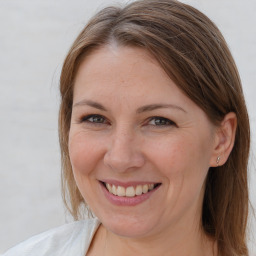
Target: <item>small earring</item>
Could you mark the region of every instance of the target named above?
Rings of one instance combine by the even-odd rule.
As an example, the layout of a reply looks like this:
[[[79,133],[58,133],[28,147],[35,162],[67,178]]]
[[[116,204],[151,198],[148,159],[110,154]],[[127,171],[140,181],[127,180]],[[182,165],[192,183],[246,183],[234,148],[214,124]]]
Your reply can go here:
[[[220,156],[218,156],[216,160],[217,166],[219,166],[220,158]]]

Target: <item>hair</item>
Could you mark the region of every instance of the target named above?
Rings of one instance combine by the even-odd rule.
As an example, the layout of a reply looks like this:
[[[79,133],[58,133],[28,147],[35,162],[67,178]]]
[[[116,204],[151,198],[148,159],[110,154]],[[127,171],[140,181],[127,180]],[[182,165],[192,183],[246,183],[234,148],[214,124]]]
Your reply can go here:
[[[249,255],[246,243],[246,231],[249,201],[248,196],[247,170],[250,142],[250,134],[249,121],[239,75],[234,61],[226,43],[221,33],[212,21],[198,10],[190,6],[174,0],[139,0],[122,7],[107,7],[96,14],[78,36],[67,55],[63,65],[60,81],[61,102],[59,116],[59,133],[62,163],[62,189],[64,201],[74,219],[79,219],[81,215],[81,206],[87,206],[77,187],[74,179],[68,151],[68,141],[72,109],[74,80],[80,64],[89,53],[101,47],[114,43],[120,46],[140,47],[147,50],[159,63],[168,75],[184,93],[203,110],[213,124],[218,126],[228,112],[234,112],[237,117],[237,126],[234,147],[227,161],[223,166],[215,167],[210,167],[206,180],[202,212],[202,225],[204,232],[217,242],[219,255],[228,256]]]

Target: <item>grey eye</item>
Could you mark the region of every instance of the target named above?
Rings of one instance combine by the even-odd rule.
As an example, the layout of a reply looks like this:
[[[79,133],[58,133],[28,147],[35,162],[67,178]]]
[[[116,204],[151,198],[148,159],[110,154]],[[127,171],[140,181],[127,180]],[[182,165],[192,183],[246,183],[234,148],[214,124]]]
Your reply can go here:
[[[161,126],[173,125],[176,124],[172,121],[166,118],[160,117],[154,117],[150,119],[149,123],[150,125]]]
[[[81,120],[81,122],[93,123],[97,124],[106,123],[106,119],[103,116],[99,115],[90,115],[83,117]]]
[[[104,123],[105,121],[105,119],[101,116],[95,115],[93,116],[92,116],[87,119],[89,122],[98,123]]]

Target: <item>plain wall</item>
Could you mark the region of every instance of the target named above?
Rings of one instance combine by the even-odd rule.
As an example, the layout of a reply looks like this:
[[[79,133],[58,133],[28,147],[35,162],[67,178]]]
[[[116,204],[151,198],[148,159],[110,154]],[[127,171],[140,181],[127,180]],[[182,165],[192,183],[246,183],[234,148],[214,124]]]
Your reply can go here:
[[[88,19],[100,8],[114,2],[110,0],[32,0],[0,0],[0,84],[1,88],[0,99],[0,199],[1,206],[0,215],[0,253],[19,242],[33,235],[62,224],[70,220],[63,207],[60,190],[60,159],[57,129],[57,118],[59,102],[58,86],[60,69],[64,58],[71,44]],[[252,136],[252,147],[255,153],[256,145],[256,103],[255,99],[256,93],[256,28],[256,0],[189,0],[185,1],[201,10],[213,20],[223,33],[230,47],[238,66],[242,80],[251,120]],[[255,169],[251,160],[250,168],[251,200],[254,206],[256,205],[256,193],[255,184],[256,180]],[[251,231],[256,234],[255,226]],[[256,252],[255,245],[251,250]]]

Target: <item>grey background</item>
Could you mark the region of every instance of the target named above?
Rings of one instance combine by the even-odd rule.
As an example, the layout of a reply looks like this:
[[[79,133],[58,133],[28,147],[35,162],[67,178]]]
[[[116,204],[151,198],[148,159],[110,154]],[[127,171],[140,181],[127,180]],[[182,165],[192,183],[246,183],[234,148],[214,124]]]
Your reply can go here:
[[[57,118],[59,101],[58,86],[60,69],[64,58],[75,37],[89,19],[95,12],[113,1],[109,0],[54,0],[0,0],[0,204],[0,253],[4,252],[9,247],[35,234],[70,221],[70,217],[66,213],[62,203],[60,191],[60,166],[57,127]],[[256,141],[256,99],[256,88],[255,84],[256,78],[256,0],[183,0],[204,12],[217,24],[227,40],[238,66],[242,80],[251,120],[252,136],[252,147],[255,155]],[[252,153],[250,165],[250,195],[252,203],[256,206],[256,181],[255,158]],[[251,255],[256,254],[255,240],[251,238]],[[256,234],[255,221],[250,221],[251,233]],[[115,2],[125,2],[120,0]]]

